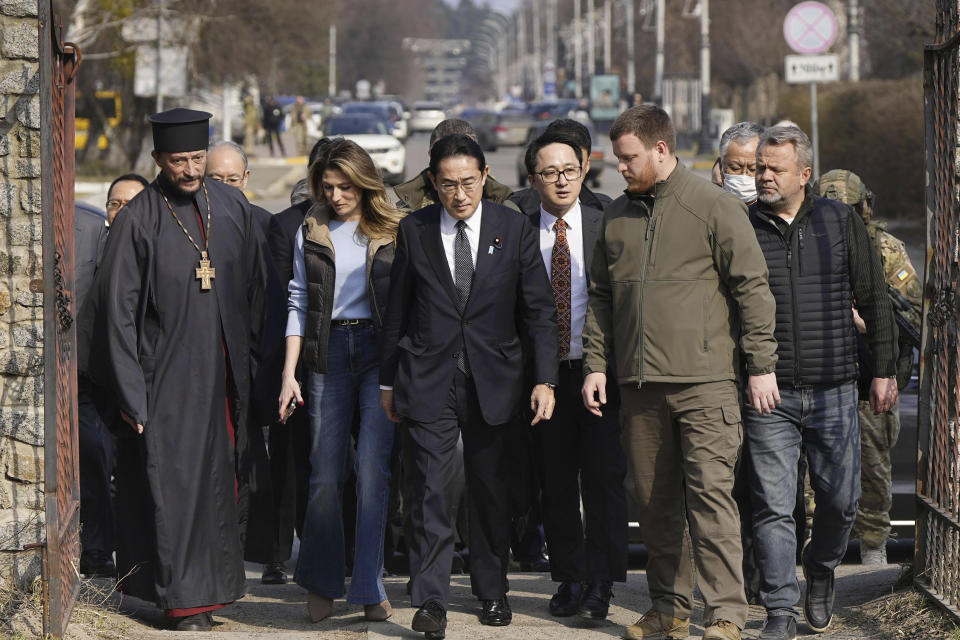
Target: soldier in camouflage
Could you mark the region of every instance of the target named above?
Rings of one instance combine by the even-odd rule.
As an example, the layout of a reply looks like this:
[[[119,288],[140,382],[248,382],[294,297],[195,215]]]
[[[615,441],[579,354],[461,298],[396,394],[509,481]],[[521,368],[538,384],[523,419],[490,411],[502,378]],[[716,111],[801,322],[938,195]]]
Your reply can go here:
[[[860,540],[861,563],[871,565],[886,565],[886,541],[890,534],[890,511],[892,499],[892,475],[890,451],[896,443],[900,428],[898,404],[885,413],[875,414],[869,407],[869,386],[865,391],[861,388],[859,414],[861,424],[862,494],[853,531]],[[846,170],[832,170],[822,175],[815,188],[818,195],[838,200],[850,205],[859,213],[881,258],[886,281],[905,300],[899,312],[902,316],[897,322],[908,322],[918,332],[921,321],[922,284],[909,258],[903,242],[885,230],[887,223],[872,219],[874,197],[856,174]],[[913,360],[913,347],[907,340],[906,331],[900,329],[900,344],[901,356],[898,365],[898,385],[902,389],[908,382]],[[863,340],[860,344],[861,361],[860,380],[870,382],[872,365]],[[866,331],[863,321],[854,309],[855,322],[860,335]]]

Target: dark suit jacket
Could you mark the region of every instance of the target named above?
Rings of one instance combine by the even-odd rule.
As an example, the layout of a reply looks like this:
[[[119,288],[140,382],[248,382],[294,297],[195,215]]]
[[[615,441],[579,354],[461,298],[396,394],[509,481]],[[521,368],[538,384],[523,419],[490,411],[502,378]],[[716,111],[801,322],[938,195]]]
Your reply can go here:
[[[590,270],[594,250],[602,227],[603,217],[603,211],[587,206],[581,203],[581,208],[583,247],[584,262],[588,288],[591,281]],[[540,220],[539,204],[537,210],[533,212],[525,214],[539,238]],[[614,374],[616,368],[608,368],[608,391],[616,386]]]
[[[74,314],[79,316],[82,305],[92,285],[94,277],[107,236],[108,230],[105,223],[106,219],[80,207],[75,207],[75,231],[74,235],[75,251],[75,303]]]
[[[555,303],[540,253],[537,235],[527,219],[508,208],[484,200],[474,279],[463,315],[457,310],[454,280],[445,256],[440,233],[441,207],[438,203],[417,211],[401,221],[391,276],[391,294],[382,334],[380,384],[394,387],[397,413],[418,423],[437,420],[448,401],[447,391],[453,382],[462,331],[468,359],[484,421],[492,425],[505,424],[517,410],[520,400],[528,393],[523,384],[523,360],[519,327],[531,346],[536,382],[557,384],[557,336]]]
[[[307,212],[313,203],[308,199],[272,216],[269,222],[268,240],[272,258],[279,276],[286,286],[293,277],[293,257],[295,246],[295,238]]]

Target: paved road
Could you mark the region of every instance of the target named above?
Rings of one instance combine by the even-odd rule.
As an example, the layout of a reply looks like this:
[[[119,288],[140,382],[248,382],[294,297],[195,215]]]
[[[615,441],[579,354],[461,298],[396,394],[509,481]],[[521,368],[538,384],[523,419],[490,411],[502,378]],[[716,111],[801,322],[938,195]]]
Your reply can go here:
[[[215,614],[217,639],[277,638],[308,639],[323,638],[380,640],[386,638],[422,639],[423,635],[409,630],[414,611],[405,593],[405,578],[388,578],[385,582],[387,593],[395,608],[393,618],[381,623],[368,623],[362,618],[362,608],[337,601],[331,619],[313,625],[306,616],[305,591],[296,585],[264,586],[259,583],[259,568],[251,565],[248,569],[248,596]],[[650,605],[645,573],[632,570],[625,585],[616,585],[608,621],[599,624],[575,618],[552,618],[546,610],[555,586],[547,574],[521,573],[510,575],[510,599],[514,614],[514,622],[506,628],[483,627],[477,620],[478,606],[470,591],[469,576],[453,576],[449,614],[448,639],[511,640],[515,639],[578,640],[618,638]],[[877,637],[874,628],[858,626],[866,623],[851,609],[889,592],[899,575],[899,566],[870,570],[843,565],[837,572],[837,616],[829,632],[815,636],[820,640],[865,640]],[[121,598],[114,593],[107,606],[118,612],[109,614],[110,623],[124,625],[124,639],[151,640],[169,637],[169,632],[158,630],[164,619],[153,606],[133,598]],[[765,615],[763,608],[751,607],[744,638],[758,638]],[[698,599],[693,616],[692,637],[702,636],[703,603]],[[177,633],[177,639],[210,638],[209,634]],[[802,634],[810,632],[802,623],[797,630]]]

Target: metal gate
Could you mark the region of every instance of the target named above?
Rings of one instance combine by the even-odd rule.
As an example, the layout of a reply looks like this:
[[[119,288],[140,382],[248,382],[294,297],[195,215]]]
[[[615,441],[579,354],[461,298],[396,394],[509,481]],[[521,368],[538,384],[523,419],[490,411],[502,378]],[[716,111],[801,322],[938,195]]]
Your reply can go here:
[[[52,0],[40,0],[39,5],[40,34],[41,168],[44,311],[44,359],[45,488],[46,541],[43,547],[44,633],[59,637],[64,634],[79,590],[79,509],[76,338],[74,293],[74,79],[79,63],[79,52],[63,39],[62,23],[54,12]]]
[[[917,488],[918,504],[915,584],[960,621],[960,423],[960,358],[958,354],[958,286],[960,282],[960,198],[958,192],[958,76],[960,72],[960,30],[957,0],[937,0],[936,43],[926,47],[924,76],[925,108],[927,250],[924,301],[924,328],[921,352],[921,383],[918,412],[918,465]]]

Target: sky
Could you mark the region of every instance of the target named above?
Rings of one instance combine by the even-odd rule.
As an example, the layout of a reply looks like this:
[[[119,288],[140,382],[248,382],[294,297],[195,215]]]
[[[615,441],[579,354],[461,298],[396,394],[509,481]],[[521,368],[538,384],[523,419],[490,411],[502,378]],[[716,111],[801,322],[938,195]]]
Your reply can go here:
[[[508,14],[513,12],[517,7],[519,0],[475,0],[478,5],[488,4],[493,9],[502,13]],[[458,0],[444,0],[449,4],[455,6],[458,4]]]

